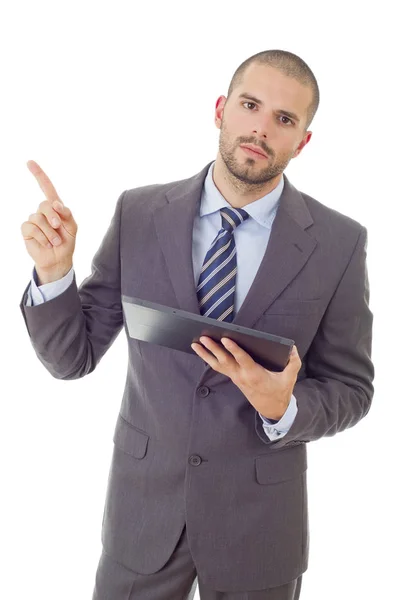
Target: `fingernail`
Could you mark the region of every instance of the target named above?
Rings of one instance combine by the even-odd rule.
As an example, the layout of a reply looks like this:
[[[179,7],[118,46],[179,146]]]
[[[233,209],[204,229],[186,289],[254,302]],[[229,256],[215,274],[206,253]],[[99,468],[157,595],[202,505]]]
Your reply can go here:
[[[52,218],[52,222],[51,220],[53,226],[55,227],[59,226],[60,222],[57,218]]]
[[[54,245],[58,245],[62,242],[61,241],[59,237],[54,237],[52,240],[52,241]]]

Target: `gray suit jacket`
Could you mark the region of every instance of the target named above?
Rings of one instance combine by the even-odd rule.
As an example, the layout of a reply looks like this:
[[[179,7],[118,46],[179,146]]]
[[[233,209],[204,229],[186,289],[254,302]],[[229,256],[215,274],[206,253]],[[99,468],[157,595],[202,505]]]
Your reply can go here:
[[[140,573],[149,574],[161,569],[170,557],[186,523],[190,547],[200,578],[211,589],[233,591],[283,585],[308,569],[309,539],[306,474],[308,442],[351,428],[369,412],[373,395],[374,368],[370,358],[373,316],[369,308],[369,288],[366,261],[367,228],[294,188],[287,177],[267,249],[255,279],[233,323],[294,339],[303,363],[294,390],[299,409],[292,427],[282,439],[270,441],[264,433],[259,415],[231,380],[210,368],[200,357],[129,338],[121,303],[121,295],[134,296],[199,314],[192,264],[192,229],[209,163],[196,176],[166,184],[157,184],[124,191],[118,199],[112,221],[93,260],[92,271],[78,289],[75,277],[68,289],[50,301],[31,307],[25,306],[25,289],[20,306],[36,355],[53,377],[64,380],[77,379],[92,372],[124,326],[127,337],[129,356],[126,384],[115,429],[114,445],[102,526],[102,542],[106,552],[119,562]]]

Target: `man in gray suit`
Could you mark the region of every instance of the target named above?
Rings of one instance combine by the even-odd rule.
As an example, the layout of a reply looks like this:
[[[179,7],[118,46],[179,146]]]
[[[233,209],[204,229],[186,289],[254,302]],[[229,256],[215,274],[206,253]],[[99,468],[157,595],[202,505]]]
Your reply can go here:
[[[297,190],[282,172],[292,158],[298,156],[312,135],[308,128],[320,103],[317,83],[307,64],[292,53],[272,49],[249,58],[235,72],[227,96],[218,98],[214,122],[221,131],[218,156],[197,174],[181,181],[126,190],[118,198],[112,221],[93,260],[91,273],[78,289],[72,265],[77,226],[70,210],[62,203],[49,179],[34,161],[27,163],[47,198],[21,227],[27,249],[35,264],[32,280],[24,292],[20,306],[35,353],[52,376],[64,380],[77,379],[92,372],[124,326],[128,341],[129,361],[126,384],[115,428],[113,452],[102,526],[102,551],[96,575],[94,600],[184,600],[192,598],[198,583],[201,600],[298,600],[303,574],[308,569],[309,537],[307,497],[307,443],[351,428],[369,412],[373,395],[374,368],[371,359],[372,323],[366,262],[367,230],[363,225]],[[208,337],[193,345],[193,355],[129,338],[120,295],[136,297],[294,339],[296,346],[284,371],[275,374],[263,368],[236,344],[216,343]],[[52,244],[57,233],[61,242]]]

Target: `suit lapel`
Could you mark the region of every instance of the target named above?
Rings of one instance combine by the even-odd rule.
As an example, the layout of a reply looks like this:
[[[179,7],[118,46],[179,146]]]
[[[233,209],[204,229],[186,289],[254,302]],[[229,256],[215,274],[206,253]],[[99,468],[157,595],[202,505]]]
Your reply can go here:
[[[313,220],[301,194],[289,181],[284,173],[285,183],[273,224],[268,245],[255,278],[242,305],[236,314],[233,323],[251,328],[258,319],[301,270],[314,250],[317,242],[304,230],[312,224]],[[192,262],[192,237],[194,218],[199,212],[203,184],[211,162],[195,176],[179,183],[166,193],[167,203],[155,211],[153,215],[159,242],[164,255],[169,275],[179,304],[179,308],[200,315]]]

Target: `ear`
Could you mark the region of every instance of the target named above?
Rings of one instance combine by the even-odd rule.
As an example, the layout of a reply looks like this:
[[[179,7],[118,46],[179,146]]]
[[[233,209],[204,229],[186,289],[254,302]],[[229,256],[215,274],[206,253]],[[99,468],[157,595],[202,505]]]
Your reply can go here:
[[[215,114],[215,123],[218,129],[222,128],[221,127],[222,120],[225,103],[226,103],[227,99],[225,96],[219,96],[216,103]]]
[[[312,132],[311,131],[307,131],[305,136],[299,145],[293,156],[293,158],[297,157],[301,152],[302,150],[307,144],[310,140],[312,135]]]

